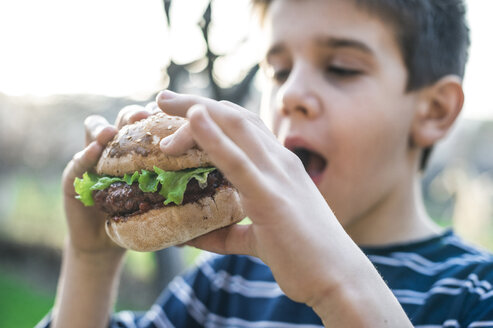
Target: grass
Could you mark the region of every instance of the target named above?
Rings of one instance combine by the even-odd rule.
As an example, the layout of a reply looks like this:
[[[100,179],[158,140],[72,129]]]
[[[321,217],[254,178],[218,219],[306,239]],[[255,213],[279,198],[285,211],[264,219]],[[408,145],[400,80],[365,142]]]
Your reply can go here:
[[[5,328],[14,328],[33,327],[46,315],[53,305],[54,295],[50,296],[30,287],[24,282],[12,276],[0,272],[0,327]]]

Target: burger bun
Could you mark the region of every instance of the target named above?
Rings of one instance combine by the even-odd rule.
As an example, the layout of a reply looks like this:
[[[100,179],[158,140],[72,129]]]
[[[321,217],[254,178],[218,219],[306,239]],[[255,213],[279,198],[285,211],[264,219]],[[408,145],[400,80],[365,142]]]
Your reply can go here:
[[[122,247],[138,251],[153,251],[184,243],[196,237],[239,221],[245,217],[242,208],[237,190],[228,183],[217,187],[213,195],[200,198],[194,202],[181,205],[169,205],[144,212],[123,217],[109,217],[106,223],[106,231],[108,235],[114,242]],[[171,171],[200,167],[208,167],[213,166],[206,153],[197,148],[191,149],[181,156],[169,156],[160,151],[159,144],[161,139],[172,134],[188,121],[184,118],[158,113],[138,122],[123,127],[105,149],[96,167],[96,172],[101,175],[121,176],[143,170],[152,171],[155,165],[161,169]]]

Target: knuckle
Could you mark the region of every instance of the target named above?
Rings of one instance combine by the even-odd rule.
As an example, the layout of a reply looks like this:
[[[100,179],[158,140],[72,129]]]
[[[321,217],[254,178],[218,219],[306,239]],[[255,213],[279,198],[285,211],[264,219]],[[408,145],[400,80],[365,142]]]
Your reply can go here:
[[[234,103],[227,100],[222,100],[218,102],[228,108],[227,109],[229,115],[234,116],[241,120],[253,120],[256,115],[252,112]]]
[[[243,130],[245,126],[245,122],[246,122],[245,118],[240,115],[236,113],[231,113],[233,114],[229,115],[229,123],[232,128],[236,130]]]

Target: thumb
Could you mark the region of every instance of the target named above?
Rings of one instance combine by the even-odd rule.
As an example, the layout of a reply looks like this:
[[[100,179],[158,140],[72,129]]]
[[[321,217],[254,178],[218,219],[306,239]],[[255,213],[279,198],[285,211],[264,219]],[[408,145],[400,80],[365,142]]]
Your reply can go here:
[[[211,252],[222,254],[238,254],[255,256],[253,249],[252,238],[253,234],[252,233],[253,226],[250,224],[247,225],[235,224],[208,233],[202,236],[196,238],[186,243],[187,245]]]

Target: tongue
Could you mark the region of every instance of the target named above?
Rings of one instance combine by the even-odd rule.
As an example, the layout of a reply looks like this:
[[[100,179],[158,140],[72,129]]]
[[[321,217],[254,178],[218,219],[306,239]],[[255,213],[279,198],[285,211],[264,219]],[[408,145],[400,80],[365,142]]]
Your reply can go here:
[[[324,171],[326,164],[325,160],[320,156],[316,154],[312,153],[310,153],[308,162],[305,168],[308,174],[313,177],[316,176],[320,175]]]

